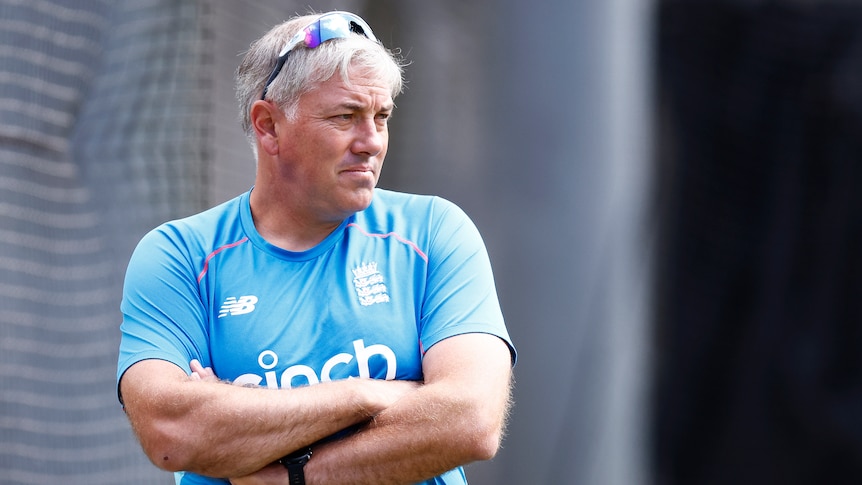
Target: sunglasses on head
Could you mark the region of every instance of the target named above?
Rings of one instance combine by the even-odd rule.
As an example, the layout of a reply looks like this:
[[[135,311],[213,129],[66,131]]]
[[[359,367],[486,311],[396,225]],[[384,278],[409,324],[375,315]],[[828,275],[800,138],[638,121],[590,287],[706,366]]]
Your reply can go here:
[[[353,33],[358,33],[373,41],[378,42],[368,24],[360,17],[352,13],[341,11],[334,11],[322,15],[316,20],[302,29],[289,40],[279,54],[278,60],[263,89],[261,100],[265,99],[269,87],[282,69],[291,51],[299,45],[312,49],[329,40],[348,37]]]

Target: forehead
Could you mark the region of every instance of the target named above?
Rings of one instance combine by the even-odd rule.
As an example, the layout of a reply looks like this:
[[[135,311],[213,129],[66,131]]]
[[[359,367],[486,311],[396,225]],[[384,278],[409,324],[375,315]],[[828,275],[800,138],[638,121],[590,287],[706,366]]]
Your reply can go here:
[[[362,108],[375,109],[391,109],[394,104],[392,99],[390,86],[370,69],[349,68],[347,81],[337,72],[327,80],[322,82],[301,97],[300,104],[309,106],[344,105],[357,105]]]

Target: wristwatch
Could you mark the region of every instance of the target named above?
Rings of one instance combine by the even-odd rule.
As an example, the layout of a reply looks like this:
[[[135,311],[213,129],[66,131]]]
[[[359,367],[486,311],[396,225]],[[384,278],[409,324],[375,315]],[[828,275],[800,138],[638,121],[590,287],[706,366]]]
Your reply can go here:
[[[279,462],[287,469],[289,478],[288,483],[290,485],[305,485],[304,468],[305,464],[309,461],[312,455],[312,451],[310,447],[306,447],[289,454],[280,459]]]

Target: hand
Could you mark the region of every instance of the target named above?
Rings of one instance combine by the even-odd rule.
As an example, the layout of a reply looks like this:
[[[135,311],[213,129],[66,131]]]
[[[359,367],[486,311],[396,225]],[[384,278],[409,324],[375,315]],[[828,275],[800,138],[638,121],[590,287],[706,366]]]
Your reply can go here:
[[[377,412],[369,412],[370,417],[390,407],[407,395],[412,393],[421,386],[421,383],[414,381],[367,379],[362,379],[362,383],[366,386],[366,389],[370,394],[372,400],[377,401]]]
[[[274,463],[254,473],[243,477],[229,479],[232,485],[282,485],[288,482],[287,470],[280,463]]]
[[[190,379],[194,381],[219,382],[219,378],[215,375],[211,367],[203,367],[198,360],[195,359],[190,362],[191,372]]]

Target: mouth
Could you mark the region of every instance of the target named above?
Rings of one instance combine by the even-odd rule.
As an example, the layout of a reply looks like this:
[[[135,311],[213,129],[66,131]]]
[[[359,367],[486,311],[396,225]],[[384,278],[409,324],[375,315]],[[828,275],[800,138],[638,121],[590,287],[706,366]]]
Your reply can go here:
[[[350,168],[342,170],[342,172],[351,173],[373,173],[373,169],[364,167],[353,167],[355,168]]]
[[[353,167],[346,168],[339,172],[339,176],[350,182],[352,184],[358,184],[363,186],[374,185],[376,184],[376,172],[371,167],[365,166],[355,166]]]
[[[342,169],[341,174],[358,175],[368,174],[373,176],[375,173],[374,169],[370,166],[366,165],[360,165],[358,166],[352,166]]]

